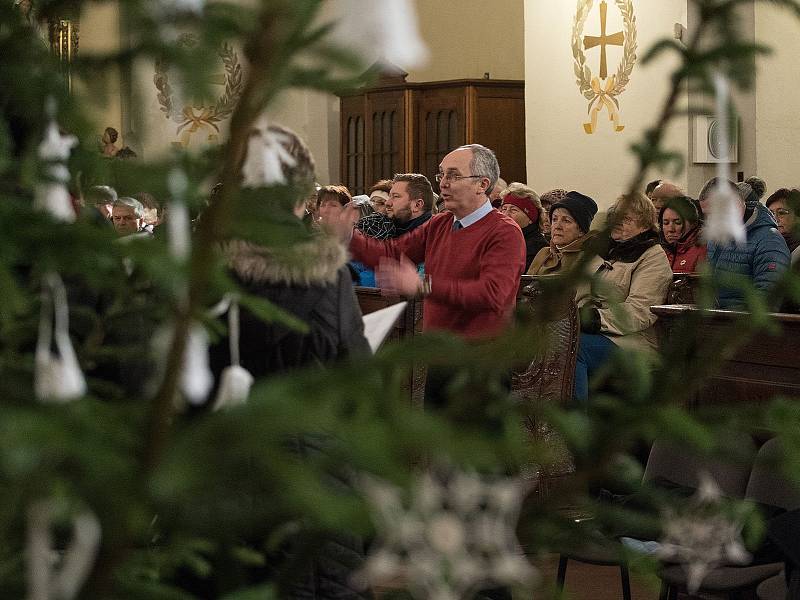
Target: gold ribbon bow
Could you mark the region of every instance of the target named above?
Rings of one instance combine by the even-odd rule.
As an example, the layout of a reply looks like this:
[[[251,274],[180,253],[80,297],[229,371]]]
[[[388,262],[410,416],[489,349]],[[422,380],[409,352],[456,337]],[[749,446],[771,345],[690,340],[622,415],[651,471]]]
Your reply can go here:
[[[610,95],[615,85],[615,76],[613,75],[606,80],[605,88],[602,87],[599,78],[594,77],[591,82],[591,87],[595,94],[595,98],[590,102],[589,109],[591,117],[591,121],[584,124],[584,129],[587,134],[593,134],[597,129],[597,120],[599,112],[605,107],[609,110],[609,120],[613,122],[616,132],[620,132],[624,129],[624,125],[620,125],[620,117],[616,100]]]
[[[188,146],[191,136],[202,127],[209,127],[214,133],[209,135],[214,135],[219,132],[219,128],[210,120],[214,115],[212,108],[202,108],[199,114],[195,114],[194,107],[190,106],[184,106],[182,113],[185,121],[178,127],[176,133],[179,134],[185,129],[184,133],[180,137],[180,144],[184,147]]]

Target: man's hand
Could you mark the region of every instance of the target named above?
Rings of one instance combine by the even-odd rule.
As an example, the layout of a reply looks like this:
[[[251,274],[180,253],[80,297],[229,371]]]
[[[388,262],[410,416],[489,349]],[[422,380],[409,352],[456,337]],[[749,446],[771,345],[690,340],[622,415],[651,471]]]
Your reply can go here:
[[[353,229],[360,216],[360,209],[351,202],[345,205],[343,209],[336,219],[322,224],[324,228],[341,239],[345,244],[349,244],[353,234]]]
[[[389,258],[383,258],[376,270],[376,279],[383,295],[393,296],[414,297],[419,295],[422,290],[422,282],[417,271],[417,267],[406,256],[402,255],[400,261]]]

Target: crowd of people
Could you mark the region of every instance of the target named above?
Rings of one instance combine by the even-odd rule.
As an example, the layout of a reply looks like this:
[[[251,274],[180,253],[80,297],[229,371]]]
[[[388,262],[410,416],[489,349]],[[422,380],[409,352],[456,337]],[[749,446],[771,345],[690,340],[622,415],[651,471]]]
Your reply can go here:
[[[718,308],[747,309],[745,279],[769,300],[779,301],[773,290],[791,265],[800,262],[799,191],[781,187],[762,201],[766,186],[756,177],[739,184],[711,179],[694,198],[670,181],[653,181],[645,190],[617,198],[604,213],[595,200],[582,192],[556,188],[540,195],[527,183],[503,181],[494,151],[479,144],[461,146],[444,155],[432,180],[422,173],[402,173],[374,183],[367,194],[354,196],[344,185],[317,185],[313,159],[304,143],[291,131],[272,125],[272,139],[281,139],[288,160],[282,163],[286,178],[300,190],[292,213],[309,228],[309,240],[287,251],[264,247],[247,240],[227,239],[220,246],[231,276],[245,291],[265,298],[308,324],[305,332],[262,320],[242,306],[238,342],[242,365],[256,378],[368,354],[355,286],[380,287],[386,294],[423,298],[423,331],[447,331],[468,340],[492,338],[512,324],[522,275],[558,277],[580,268],[586,271],[574,293],[581,319],[574,396],[577,405],[589,403],[591,378],[620,349],[632,349],[656,357],[655,315],[649,308],[664,303],[675,274],[707,273],[718,280]],[[143,192],[121,197],[108,185],[89,188],[76,210],[115,231],[121,239],[156,237],[168,215],[153,195]],[[702,231],[715,204],[711,199],[722,187],[728,190],[747,234],[745,244],[706,242]],[[425,403],[433,410],[446,408],[456,370],[428,366]],[[217,378],[230,361],[228,342],[222,339],[211,351],[211,366]],[[317,585],[336,585],[344,577],[336,564],[321,569]],[[782,310],[798,310],[790,303],[783,303]],[[254,130],[252,136],[269,137]]]
[[[580,192],[557,188],[540,195],[526,183],[502,181],[495,153],[482,145],[472,144],[454,149],[443,158],[433,184],[424,173],[401,173],[373,184],[368,194],[353,196],[344,185],[316,185],[311,166],[304,175],[310,193],[297,202],[297,215],[319,239],[326,240],[324,259],[336,258],[324,271],[339,280],[342,272],[348,273],[351,286],[379,287],[387,294],[424,297],[424,331],[445,330],[469,339],[491,337],[510,325],[521,275],[561,276],[580,265],[590,277],[576,291],[581,323],[575,397],[580,403],[588,400],[590,378],[619,347],[656,354],[655,320],[650,307],[664,302],[674,274],[709,273],[718,280],[718,308],[746,309],[745,279],[774,304],[770,308],[793,312],[799,307],[771,293],[791,264],[800,262],[800,237],[796,220],[800,191],[782,187],[762,201],[767,186],[755,176],[739,184],[714,178],[704,185],[695,199],[673,182],[656,179],[641,192],[621,196],[603,214],[594,199]],[[158,201],[146,192],[120,197],[107,185],[90,188],[83,202],[97,220],[108,222],[121,237],[153,235],[166,217]],[[705,242],[702,229],[714,206],[712,195],[726,188],[746,231],[746,243]],[[429,375],[428,398],[435,403],[448,380],[448,373]],[[231,270],[242,278],[243,246],[231,258]],[[310,157],[302,142],[288,130],[282,130],[297,148]],[[338,242],[343,252],[329,251]]]

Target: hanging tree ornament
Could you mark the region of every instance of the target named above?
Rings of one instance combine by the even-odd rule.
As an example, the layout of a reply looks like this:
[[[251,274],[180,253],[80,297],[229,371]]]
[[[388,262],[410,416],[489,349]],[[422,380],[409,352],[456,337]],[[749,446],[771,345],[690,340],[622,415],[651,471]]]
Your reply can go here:
[[[60,511],[56,501],[47,500],[34,503],[28,510],[27,527],[28,600],[70,600],[76,597],[89,574],[99,547],[101,536],[101,525],[96,516],[90,511],[85,511],[73,516],[71,520],[73,536],[64,552],[59,552],[54,541],[53,526]],[[57,566],[61,567],[57,570],[53,570]]]
[[[254,379],[251,373],[240,365],[239,341],[240,335],[240,324],[239,305],[235,297],[228,296],[216,307],[212,311],[212,316],[220,316],[227,311],[228,317],[228,325],[229,347],[231,364],[222,371],[213,410],[218,410],[243,404],[247,401]]]
[[[280,131],[270,127],[263,119],[254,129],[248,140],[247,156],[242,168],[242,187],[253,188],[282,184],[286,183],[286,171],[296,166],[298,161],[288,152],[287,148],[291,143],[290,137]]]
[[[723,160],[717,163],[717,183],[711,191],[710,199],[711,213],[706,221],[703,231],[706,241],[727,244],[734,241],[739,244],[744,244],[746,240],[746,230],[739,207],[742,201],[731,184],[731,164]],[[726,151],[730,146],[730,86],[726,77],[718,72],[714,72],[713,78],[716,97],[716,114],[718,125],[720,147]]]
[[[476,474],[448,469],[444,472],[428,472],[420,477],[413,492],[410,506],[405,507],[400,489],[390,484],[369,478],[363,479],[362,488],[371,507],[378,531],[378,543],[355,578],[362,587],[403,585],[417,598],[428,600],[458,600],[470,597],[483,587],[517,584],[532,585],[539,574],[526,559],[516,537],[515,529],[521,503],[527,487],[520,479],[502,479],[487,481]]]
[[[411,0],[337,0],[335,7],[337,11],[338,21],[332,35],[332,41],[343,47],[353,51],[368,63],[383,61],[398,65],[406,69],[423,65],[428,58],[428,50],[419,33],[415,7]]]
[[[69,182],[70,176],[66,163],[70,156],[71,150],[78,143],[76,137],[71,135],[62,135],[55,120],[55,103],[52,99],[48,99],[46,110],[49,118],[44,137],[38,148],[38,158],[44,163],[43,170],[43,180],[35,185],[34,206],[39,210],[47,212],[55,219],[66,222],[75,222],[76,216],[66,184]]]
[[[42,293],[42,304],[37,344],[35,352],[35,376],[34,387],[37,398],[44,402],[64,403],[82,397],[86,392],[86,383],[69,336],[67,292],[61,279],[55,272],[45,275]],[[53,344],[57,352],[53,353]]]
[[[721,513],[721,491],[711,476],[701,472],[699,489],[679,513],[672,510],[665,511],[665,522],[664,533],[656,556],[661,559],[681,564],[687,576],[687,587],[690,594],[696,594],[706,576],[715,567],[725,564],[747,564],[751,559],[741,540],[742,525]]]

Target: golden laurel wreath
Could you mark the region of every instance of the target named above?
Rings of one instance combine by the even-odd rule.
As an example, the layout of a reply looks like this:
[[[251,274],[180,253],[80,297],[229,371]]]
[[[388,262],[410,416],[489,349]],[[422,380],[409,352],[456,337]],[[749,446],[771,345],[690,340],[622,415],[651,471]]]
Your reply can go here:
[[[614,0],[623,17],[625,39],[623,49],[623,57],[614,76],[614,85],[606,92],[602,92],[602,96],[607,94],[618,107],[620,106],[616,97],[624,91],[628,83],[637,59],[637,44],[636,19],[634,13],[633,0]],[[592,105],[601,95],[592,85],[593,74],[586,62],[586,57],[583,51],[583,31],[586,20],[593,6],[594,0],[578,0],[577,9],[572,34],[572,51],[574,59],[574,71],[580,92],[590,102],[589,111],[591,111]]]
[[[217,124],[231,115],[241,96],[243,85],[243,71],[237,54],[233,47],[224,42],[218,54],[222,60],[225,72],[225,89],[222,95],[217,98],[211,106],[197,109],[193,105],[177,106],[168,75],[168,65],[163,61],[157,61],[155,67],[154,83],[158,91],[157,97],[161,110],[167,118],[178,124],[176,133],[186,130],[184,142],[188,143],[188,136],[203,126],[209,127],[218,133],[219,129]],[[182,41],[188,45],[194,43],[190,36],[186,36]]]

